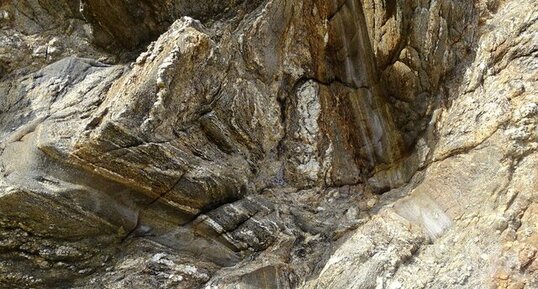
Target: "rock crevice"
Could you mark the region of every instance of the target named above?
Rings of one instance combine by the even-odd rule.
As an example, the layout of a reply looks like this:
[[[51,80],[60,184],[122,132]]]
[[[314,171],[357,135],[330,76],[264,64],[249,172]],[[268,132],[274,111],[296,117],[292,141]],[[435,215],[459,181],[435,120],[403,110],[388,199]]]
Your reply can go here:
[[[538,88],[536,84],[538,9],[533,1],[474,1],[302,0],[214,1],[203,4],[195,1],[26,1],[0,1],[0,241],[0,288],[491,288],[533,288],[537,285],[536,191]]]

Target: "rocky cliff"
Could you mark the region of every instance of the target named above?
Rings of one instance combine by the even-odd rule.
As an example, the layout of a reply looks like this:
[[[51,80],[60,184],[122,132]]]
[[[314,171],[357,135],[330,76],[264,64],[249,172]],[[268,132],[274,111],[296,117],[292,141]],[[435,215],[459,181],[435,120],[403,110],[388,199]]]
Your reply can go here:
[[[380,288],[538,288],[538,4],[532,0],[334,0],[219,0],[204,2],[188,0],[120,1],[90,0],[2,0],[0,8],[0,288]]]

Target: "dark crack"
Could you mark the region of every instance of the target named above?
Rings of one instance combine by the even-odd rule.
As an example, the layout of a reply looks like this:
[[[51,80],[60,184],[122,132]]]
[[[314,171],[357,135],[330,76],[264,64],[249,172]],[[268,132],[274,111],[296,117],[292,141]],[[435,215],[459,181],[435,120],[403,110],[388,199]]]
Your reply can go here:
[[[178,179],[169,189],[162,193],[161,194],[139,210],[137,217],[137,221],[134,227],[122,238],[121,242],[123,242],[130,238],[132,236],[138,231],[141,226],[141,215],[153,205],[165,197],[174,190],[174,189],[181,181],[185,175],[185,173],[183,173]]]

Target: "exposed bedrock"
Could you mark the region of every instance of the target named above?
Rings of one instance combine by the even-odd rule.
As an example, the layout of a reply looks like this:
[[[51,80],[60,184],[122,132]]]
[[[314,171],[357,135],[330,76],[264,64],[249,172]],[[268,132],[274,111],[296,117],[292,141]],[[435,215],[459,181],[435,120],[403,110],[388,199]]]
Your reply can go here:
[[[112,2],[104,0],[81,0],[80,5],[80,13],[93,27],[93,41],[97,45],[110,50],[128,50],[139,49],[146,45],[168,29],[175,20],[183,16],[189,16],[200,20],[205,23],[210,23],[229,18],[233,23],[233,18],[241,17],[250,12],[263,2],[259,0],[252,1],[234,0],[227,0],[205,1],[182,0],[134,1],[124,0]]]
[[[193,1],[24,1],[0,1],[0,217],[0,288],[491,288],[534,288],[538,272],[536,226],[537,158],[537,8],[533,1],[397,1],[319,0],[213,1],[203,4]]]

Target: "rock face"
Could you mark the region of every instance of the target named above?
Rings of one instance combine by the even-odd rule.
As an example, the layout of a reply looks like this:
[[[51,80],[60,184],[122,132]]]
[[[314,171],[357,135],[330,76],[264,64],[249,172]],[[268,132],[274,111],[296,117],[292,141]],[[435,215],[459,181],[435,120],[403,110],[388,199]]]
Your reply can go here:
[[[0,1],[0,288],[530,288],[538,288],[538,5],[533,0],[477,1],[314,0],[200,1],[179,0],[171,1],[47,1]]]

